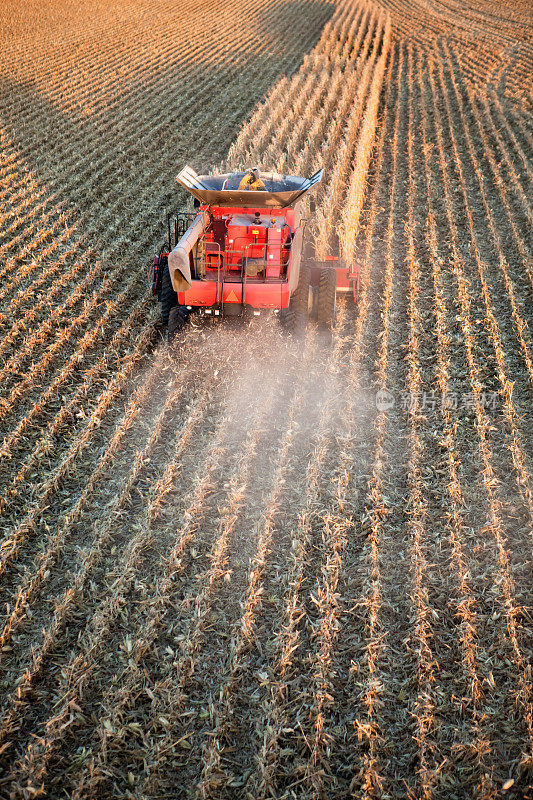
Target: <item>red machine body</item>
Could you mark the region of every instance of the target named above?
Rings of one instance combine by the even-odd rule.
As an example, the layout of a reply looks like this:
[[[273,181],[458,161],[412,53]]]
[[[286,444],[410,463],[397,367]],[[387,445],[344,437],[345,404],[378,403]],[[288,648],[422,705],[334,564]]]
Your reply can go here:
[[[163,322],[169,322],[169,339],[192,312],[217,316],[239,316],[248,313],[260,314],[264,310],[276,311],[284,319],[297,327],[310,315],[330,328],[334,321],[336,292],[351,291],[356,300],[359,277],[354,266],[349,268],[336,257],[321,262],[303,255],[305,220],[301,215],[301,197],[321,181],[322,169],[309,178],[262,173],[256,169],[220,175],[198,175],[189,167],[185,167],[176,178],[195,198],[196,211],[182,211],[168,217],[168,246],[154,262],[153,286],[161,301]]]
[[[293,209],[272,209],[211,206],[202,206],[198,211],[207,213],[208,221],[205,230],[194,249],[190,251],[191,287],[183,291],[178,291],[178,301],[182,305],[200,309],[211,308],[232,313],[228,306],[248,307],[252,309],[288,309],[291,291],[298,283],[301,249],[297,240],[302,238],[302,231],[297,222],[297,212]]]

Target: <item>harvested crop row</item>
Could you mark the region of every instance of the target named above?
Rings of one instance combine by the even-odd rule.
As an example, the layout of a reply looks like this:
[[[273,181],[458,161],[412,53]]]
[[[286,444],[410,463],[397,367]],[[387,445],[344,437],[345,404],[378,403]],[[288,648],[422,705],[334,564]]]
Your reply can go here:
[[[531,92],[528,68],[533,56],[530,33],[531,21],[524,6],[520,11],[515,4],[503,3],[498,5],[484,2],[475,10],[474,3],[464,4],[452,2],[440,2],[428,10],[427,4],[415,2],[407,5],[401,0],[386,0],[383,4],[390,12],[393,26],[399,38],[413,37],[420,45],[432,47],[438,40],[446,40],[453,46],[462,70],[463,79],[479,91],[492,86],[514,100],[521,99],[531,103]]]
[[[475,405],[476,432],[479,438],[479,453],[483,469],[482,473],[483,483],[486,492],[489,517],[486,531],[494,537],[496,562],[495,567],[495,580],[499,590],[503,613],[507,619],[508,642],[514,653],[513,659],[516,666],[516,679],[520,688],[517,695],[524,710],[523,720],[527,727],[531,746],[532,719],[531,708],[531,679],[521,651],[516,601],[513,597],[514,588],[509,569],[509,554],[506,547],[502,516],[504,504],[498,492],[498,481],[495,476],[489,434],[489,425],[482,401],[478,367],[475,362],[471,310],[471,287],[462,270],[458,246],[458,234],[453,216],[456,212],[450,196],[447,196],[447,209],[454,246],[458,294],[461,307],[466,353]],[[508,443],[516,475],[518,491],[530,512],[530,475],[524,464],[525,457],[520,444],[516,439],[517,434],[514,420],[516,413],[511,395],[504,397],[503,411],[510,430]],[[455,166],[465,204],[465,211],[471,234],[472,260],[479,269],[480,263],[476,245],[476,240],[460,157],[454,135],[451,111],[442,64],[437,62],[443,110],[447,117],[449,135],[455,158]],[[496,334],[494,314],[491,310],[486,286],[480,273],[480,287],[485,307],[484,321],[490,334],[498,365],[498,377],[505,390],[505,374],[502,370],[502,359],[501,346]],[[438,91],[431,70],[429,76],[433,91]]]

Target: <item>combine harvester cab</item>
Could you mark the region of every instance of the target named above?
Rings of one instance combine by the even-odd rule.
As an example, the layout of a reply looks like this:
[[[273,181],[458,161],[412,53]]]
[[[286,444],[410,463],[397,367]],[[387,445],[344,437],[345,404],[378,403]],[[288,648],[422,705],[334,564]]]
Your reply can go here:
[[[177,181],[193,195],[196,212],[182,211],[168,216],[168,241],[154,261],[153,290],[161,302],[163,323],[168,325],[168,337],[171,341],[192,312],[215,317],[257,315],[267,311],[278,313],[281,320],[292,331],[304,330],[309,315],[328,328],[334,324],[336,291],[350,288],[350,272],[336,259],[324,263],[303,257],[305,220],[301,216],[300,201],[305,194],[321,181],[322,169],[309,178],[260,172],[256,169],[219,175],[199,176],[188,166],[177,175]]]

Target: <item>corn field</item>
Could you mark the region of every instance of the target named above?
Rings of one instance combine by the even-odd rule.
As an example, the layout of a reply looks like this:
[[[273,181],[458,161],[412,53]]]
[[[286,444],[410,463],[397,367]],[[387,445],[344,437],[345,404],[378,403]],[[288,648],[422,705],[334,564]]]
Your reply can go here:
[[[118,798],[438,800],[533,799],[533,424],[532,91],[533,47],[531,9],[526,0],[425,2],[400,0],[208,0],[4,1],[0,19],[0,799]],[[360,296],[340,300],[330,342],[311,324],[303,338],[285,333],[274,318],[188,327],[173,352],[166,345],[147,279],[148,265],[165,235],[166,214],[186,202],[174,176],[186,162],[202,172],[250,167],[304,176],[325,167],[306,233],[321,259],[338,252],[361,268]]]

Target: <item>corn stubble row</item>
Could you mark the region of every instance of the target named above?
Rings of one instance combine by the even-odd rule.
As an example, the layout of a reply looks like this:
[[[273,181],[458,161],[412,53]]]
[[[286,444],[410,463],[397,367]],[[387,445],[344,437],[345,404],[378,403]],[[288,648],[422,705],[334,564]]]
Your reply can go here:
[[[418,0],[411,5],[409,15],[405,15],[405,6],[402,0],[384,0],[383,5],[390,13],[393,25],[400,35],[412,38],[423,45],[431,42],[432,46],[440,40],[447,40],[453,45],[462,69],[463,80],[475,91],[497,90],[504,102],[507,97],[512,101],[518,98],[525,102],[530,109],[533,98],[530,78],[533,61],[533,51],[530,34],[530,17],[528,4],[524,2],[511,3],[473,2],[466,5],[455,0],[440,6],[436,13]]]
[[[1,367],[0,640],[0,796],[141,797],[261,798],[500,797],[503,786],[527,798],[532,779],[533,713],[527,573],[533,512],[529,421],[524,412],[533,392],[532,346],[527,301],[532,289],[530,127],[521,107],[509,105],[528,59],[518,26],[524,10],[473,0],[467,8],[451,2],[432,15],[398,1],[314,3],[301,10],[283,0],[272,4],[265,19],[252,0],[246,5],[257,63],[250,63],[239,26],[223,4],[188,1],[179,38],[164,35],[176,9],[142,4],[141,25],[130,3],[124,3],[124,37],[112,37],[115,21],[106,10],[66,26],[51,51],[39,40],[33,61],[15,64],[17,84],[1,136]],[[359,264],[362,286],[355,310],[343,301],[330,345],[311,327],[304,341],[287,340],[267,319],[258,331],[189,330],[173,362],[164,348],[155,352],[148,297],[123,249],[152,221],[154,185],[165,204],[164,155],[148,145],[166,134],[168,118],[155,113],[163,90],[193,149],[202,123],[204,158],[221,158],[226,132],[253,106],[265,48],[285,57],[282,35],[290,24],[316,42],[293,75],[279,79],[238,132],[223,164],[230,169],[255,164],[300,175],[326,168],[307,233],[320,259],[336,253]],[[37,147],[44,113],[40,91],[62,109],[52,150],[70,169],[45,168],[46,181],[27,174],[28,152]],[[112,194],[114,172],[127,151],[133,158],[125,199]],[[395,406],[376,408],[375,391],[393,392]],[[198,14],[220,18],[223,31],[198,26]],[[454,394],[470,399],[467,408],[439,402]],[[12,23],[31,44],[32,33],[15,13]],[[167,78],[173,68],[183,76],[179,95]],[[23,117],[27,126],[20,147],[14,122]],[[206,63],[196,62],[193,52],[208,43]],[[203,124],[203,103],[220,125]],[[79,42],[78,66],[72,66],[72,37]],[[140,256],[150,238],[143,232],[135,253]],[[485,405],[488,390],[496,397],[496,412]],[[96,150],[86,133],[102,131]],[[112,75],[122,69],[123,94]],[[148,155],[137,165],[138,141]],[[14,56],[3,42],[3,65]],[[245,68],[246,82],[231,82]],[[411,399],[402,410],[400,391]]]

